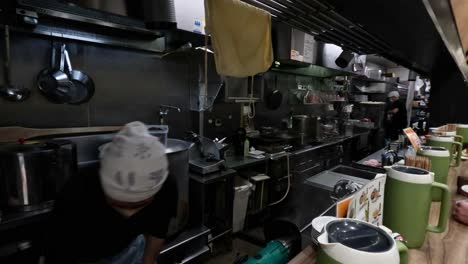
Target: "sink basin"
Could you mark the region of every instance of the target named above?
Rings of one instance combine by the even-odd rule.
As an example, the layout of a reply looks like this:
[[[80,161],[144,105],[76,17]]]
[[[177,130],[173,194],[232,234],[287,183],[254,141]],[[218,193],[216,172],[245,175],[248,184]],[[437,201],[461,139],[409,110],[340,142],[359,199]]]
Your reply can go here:
[[[330,191],[333,191],[335,185],[338,181],[342,180],[346,180],[354,182],[362,186],[366,184],[371,180],[374,179],[377,173],[360,169],[355,168],[341,165],[339,165],[329,170],[324,171],[307,179],[305,182],[316,187]]]
[[[345,166],[340,165],[340,166],[334,168],[330,171],[337,173],[352,176],[369,180],[373,180],[376,175],[376,173],[364,170],[351,167]]]

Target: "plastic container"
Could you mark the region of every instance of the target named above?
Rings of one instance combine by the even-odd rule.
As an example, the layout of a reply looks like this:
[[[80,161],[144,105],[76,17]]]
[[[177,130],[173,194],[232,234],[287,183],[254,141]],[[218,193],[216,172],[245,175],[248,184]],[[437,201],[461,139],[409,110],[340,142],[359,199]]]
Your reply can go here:
[[[240,178],[236,178],[234,190],[234,194],[233,217],[233,224],[232,222],[233,229],[233,233],[235,233],[243,230],[246,216],[248,203],[250,195],[252,191],[253,185],[246,180]]]
[[[167,145],[167,141],[168,133],[169,129],[167,125],[147,125],[148,129],[151,135],[158,137],[162,144],[165,146]]]

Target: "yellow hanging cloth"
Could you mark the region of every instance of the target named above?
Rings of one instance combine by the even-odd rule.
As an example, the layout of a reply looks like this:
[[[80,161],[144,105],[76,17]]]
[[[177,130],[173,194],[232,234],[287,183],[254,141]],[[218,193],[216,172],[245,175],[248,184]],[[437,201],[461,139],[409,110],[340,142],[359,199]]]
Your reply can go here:
[[[245,77],[250,76],[267,71],[273,62],[273,56],[271,36],[271,15],[265,11],[242,2],[238,0],[205,0],[205,6],[207,29],[207,34],[211,34],[211,37],[214,50],[216,67],[218,74],[223,75],[237,77]]]

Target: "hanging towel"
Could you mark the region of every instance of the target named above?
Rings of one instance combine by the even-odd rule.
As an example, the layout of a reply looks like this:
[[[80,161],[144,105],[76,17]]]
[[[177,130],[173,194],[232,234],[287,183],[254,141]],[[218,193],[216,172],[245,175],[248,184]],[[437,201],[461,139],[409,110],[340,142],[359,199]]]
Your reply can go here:
[[[242,2],[238,0],[205,0],[205,7],[207,27],[207,34],[211,34],[214,51],[216,67],[218,74],[223,75],[237,77],[243,77],[252,76],[259,73],[267,71],[273,62],[273,56],[271,36],[271,15],[265,11]]]

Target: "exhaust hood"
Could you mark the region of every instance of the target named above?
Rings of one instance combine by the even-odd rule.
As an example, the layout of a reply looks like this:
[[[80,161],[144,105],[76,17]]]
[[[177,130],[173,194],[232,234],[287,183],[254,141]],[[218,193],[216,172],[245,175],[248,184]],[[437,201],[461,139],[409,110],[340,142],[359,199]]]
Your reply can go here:
[[[32,23],[39,23],[42,17],[43,18],[50,20],[56,19],[69,21],[84,25],[93,25],[104,28],[122,30],[150,36],[158,36],[157,32],[147,29],[144,21],[142,20],[118,14],[96,9],[94,8],[99,7],[81,0],[79,5],[70,1],[48,0],[17,0],[18,8],[25,9],[25,11],[19,13],[26,14],[26,12],[35,12],[39,19]],[[107,6],[113,6],[110,2]]]
[[[195,33],[204,34],[205,19],[204,4],[204,0],[134,0],[128,5],[123,4],[122,11],[115,11],[109,7],[117,5],[119,1],[109,0],[91,1],[79,0],[81,1],[40,0],[17,0],[18,7],[23,8],[27,10],[36,12],[39,16],[77,22],[85,24],[117,29],[149,35],[157,35],[158,31],[172,29],[176,29]]]
[[[199,36],[204,34],[204,0],[134,0],[130,1],[100,0],[16,0],[8,5],[0,5],[7,13],[16,14],[17,18],[12,24],[11,29],[17,31],[99,44],[154,52],[163,55],[176,49],[180,46],[189,42],[197,46],[203,46],[204,40]],[[154,10],[148,13],[148,9]]]

